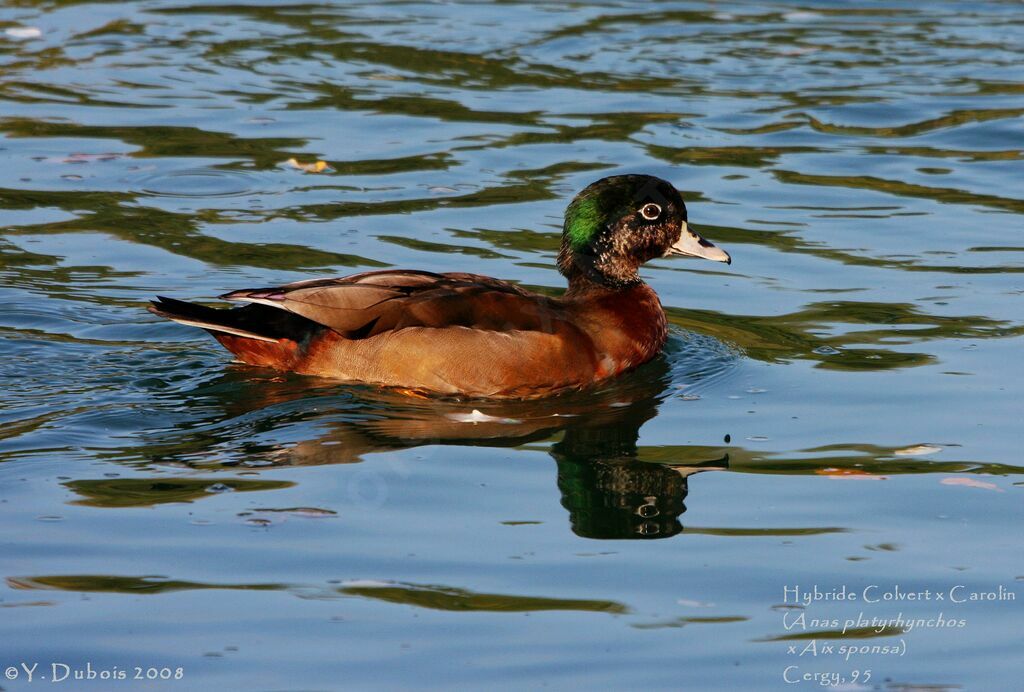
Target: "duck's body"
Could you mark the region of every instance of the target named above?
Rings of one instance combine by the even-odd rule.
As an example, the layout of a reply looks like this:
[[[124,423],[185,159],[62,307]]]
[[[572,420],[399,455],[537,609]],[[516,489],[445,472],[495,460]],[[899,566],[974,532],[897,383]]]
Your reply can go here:
[[[666,317],[655,292],[635,274],[642,261],[674,251],[728,261],[727,255],[688,230],[681,198],[668,183],[644,176],[622,176],[597,182],[577,197],[567,214],[565,240],[558,264],[571,283],[564,297],[554,298],[533,293],[507,282],[474,274],[392,270],[372,272],[340,278],[305,281],[279,287],[236,291],[221,297],[251,304],[226,311],[161,297],[149,310],[169,319],[204,328],[242,362],[310,375],[441,394],[481,397],[530,397],[583,386],[623,373],[655,357],[667,339]],[[665,218],[655,228],[645,212],[644,234],[624,245],[623,230],[598,218],[585,236],[572,222],[593,211],[580,206],[628,182],[633,196],[626,205],[668,217],[672,211],[683,220]]]

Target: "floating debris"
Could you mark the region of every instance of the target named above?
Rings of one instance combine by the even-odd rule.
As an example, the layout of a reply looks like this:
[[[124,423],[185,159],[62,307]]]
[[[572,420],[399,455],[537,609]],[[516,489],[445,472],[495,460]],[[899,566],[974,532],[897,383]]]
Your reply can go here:
[[[963,486],[990,490],[994,490],[998,492],[1005,492],[993,483],[981,481],[967,477],[961,477],[960,476],[943,478],[940,482],[945,485]]]
[[[894,450],[893,454],[897,456],[919,456],[931,454],[942,451],[943,447],[932,444],[923,444]]]

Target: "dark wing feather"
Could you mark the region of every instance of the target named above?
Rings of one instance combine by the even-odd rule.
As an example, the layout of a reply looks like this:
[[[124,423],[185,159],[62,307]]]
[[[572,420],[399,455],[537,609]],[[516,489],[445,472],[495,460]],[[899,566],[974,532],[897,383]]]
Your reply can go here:
[[[512,284],[488,277],[464,273],[435,274],[430,272],[385,270],[332,279],[319,279],[294,283],[278,287],[242,290],[223,295],[224,299],[272,306],[298,315],[329,328],[350,339],[366,338],[386,332],[416,327],[462,327],[493,331],[519,330],[553,333],[556,323],[562,321],[562,312],[556,301],[530,293]]]

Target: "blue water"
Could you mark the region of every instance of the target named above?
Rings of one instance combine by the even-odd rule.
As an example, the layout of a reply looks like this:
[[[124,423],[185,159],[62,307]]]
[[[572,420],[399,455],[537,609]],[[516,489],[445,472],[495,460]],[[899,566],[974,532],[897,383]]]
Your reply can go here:
[[[709,2],[221,4],[148,0],[135,3],[16,2],[0,8],[0,662],[5,690],[45,685],[102,689],[801,689],[888,690],[1014,689],[1020,679],[1020,622],[1024,592],[1021,359],[1024,301],[1024,20],[1018,3],[713,3]],[[733,255],[733,265],[658,259],[643,270],[668,311],[672,334],[665,356],[612,384],[538,403],[437,402],[240,366],[203,332],[156,319],[143,309],[155,294],[202,300],[238,288],[387,267],[486,273],[550,292],[565,287],[554,266],[564,205],[597,177],[627,172],[658,174],[682,189],[694,227]],[[288,160],[328,167],[306,173]]]

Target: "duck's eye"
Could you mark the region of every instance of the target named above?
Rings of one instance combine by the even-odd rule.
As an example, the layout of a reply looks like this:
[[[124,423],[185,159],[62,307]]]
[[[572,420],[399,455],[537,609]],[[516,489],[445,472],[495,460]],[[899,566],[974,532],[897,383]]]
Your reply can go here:
[[[650,203],[643,206],[640,210],[640,214],[647,220],[656,220],[660,215],[662,210],[660,206],[656,204]]]

